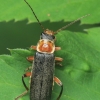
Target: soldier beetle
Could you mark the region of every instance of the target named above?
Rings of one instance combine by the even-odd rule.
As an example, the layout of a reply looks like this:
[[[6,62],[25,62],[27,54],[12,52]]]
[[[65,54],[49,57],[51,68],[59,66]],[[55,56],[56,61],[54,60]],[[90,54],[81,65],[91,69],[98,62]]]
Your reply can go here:
[[[31,72],[27,72],[22,76],[22,80],[23,84],[26,89],[26,91],[22,93],[22,94],[15,98],[15,100],[17,100],[24,95],[30,90],[30,100],[51,100],[51,96],[52,92],[53,82],[55,82],[61,87],[61,91],[60,91],[59,95],[56,100],[59,100],[62,94],[63,90],[63,85],[61,81],[55,76],[54,75],[55,65],[55,61],[60,62],[63,60],[63,59],[59,57],[55,57],[54,52],[54,51],[62,49],[59,47],[55,47],[55,37],[54,35],[64,29],[76,22],[83,18],[87,16],[88,15],[83,16],[67,25],[61,28],[54,32],[54,31],[47,29],[46,30],[40,22],[32,8],[28,3],[26,0],[24,0],[30,8],[36,19],[40,25],[43,30],[44,30],[41,34],[40,39],[37,44],[37,46],[32,46],[30,47],[34,50],[36,50],[36,52],[34,56],[27,57],[28,62],[29,61],[33,61],[32,67],[27,68],[26,70],[32,69],[31,70]],[[27,87],[24,81],[25,76],[26,77],[30,77],[31,78],[30,85],[30,89]]]

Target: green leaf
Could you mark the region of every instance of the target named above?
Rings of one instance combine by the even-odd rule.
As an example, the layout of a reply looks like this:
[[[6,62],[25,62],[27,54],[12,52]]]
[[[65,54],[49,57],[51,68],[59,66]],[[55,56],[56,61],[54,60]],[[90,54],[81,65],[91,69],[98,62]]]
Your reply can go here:
[[[27,62],[26,58],[27,56],[33,54],[27,50],[17,49],[10,49],[11,54],[13,55],[9,56],[11,55],[1,55],[0,58],[0,71],[1,75],[0,80],[0,88],[1,90],[0,95],[0,99],[5,100],[14,100],[15,97],[18,91],[20,93],[19,91],[21,90],[19,88],[23,87],[21,80],[21,76],[23,75],[25,68],[28,68],[26,67],[31,65],[29,64],[31,63]],[[24,91],[24,88],[23,89]]]
[[[63,68],[57,69],[55,70],[57,71],[56,75],[59,76],[60,79],[62,79],[64,86],[64,92],[61,100],[96,100],[94,99],[99,100],[100,98],[100,87],[99,83],[100,71],[99,72],[100,68],[99,66],[100,64],[100,45],[98,44],[100,40],[100,33],[99,35],[100,28],[95,28],[88,30],[88,34],[76,33],[77,32],[71,33],[73,32],[67,32],[66,34],[66,31],[56,35],[58,39],[57,44],[61,46],[62,48],[62,50],[58,52],[57,51],[57,55],[59,55],[63,58],[64,58],[63,64]]]
[[[99,15],[100,17],[100,8],[98,5],[100,2],[99,0],[93,1],[95,0],[72,0],[68,1],[64,0],[46,0],[42,1],[38,0],[31,1],[33,0],[27,0],[34,10],[39,19],[42,23],[45,28],[47,28],[51,29],[55,31],[60,28],[66,25],[76,19],[87,14],[91,15],[87,17],[69,27],[63,31],[56,35],[56,46],[61,46],[62,50],[58,51],[56,51],[55,55],[63,58],[62,67],[56,66],[55,75],[63,82],[64,90],[62,96],[60,100],[100,100],[100,86],[99,81],[100,73],[99,68],[100,70],[99,64],[100,66],[100,44],[99,46],[100,38],[100,33],[99,35],[100,30],[99,26],[100,20]],[[11,48],[26,48],[33,44],[36,45],[36,44],[39,39],[40,34],[42,31],[41,29],[28,6],[25,4],[24,0],[8,0],[4,1],[4,0],[0,2],[0,15],[1,13],[0,20],[0,43],[1,51],[8,47]],[[31,55],[34,55],[34,53],[35,52],[24,49],[9,49],[11,53],[11,55],[0,55],[0,90],[1,88],[0,95],[0,100],[14,100],[14,98],[20,94],[25,91],[21,78],[24,73],[24,70],[31,65],[25,58]],[[60,90],[60,86],[59,88],[55,83],[52,94],[52,100],[56,100]],[[29,100],[29,93],[21,98],[19,99],[21,100]],[[29,85],[28,81],[30,80],[26,78],[27,85]]]
[[[39,18],[40,22],[41,21],[49,20],[53,22],[56,21],[61,21],[62,19],[66,21],[71,21],[76,19],[87,14],[91,14],[91,16],[89,18],[83,19],[83,23],[98,23],[100,20],[100,19],[98,18],[100,14],[99,10],[100,12],[100,7],[97,6],[100,2],[99,0],[93,1],[95,0],[69,0],[71,1],[62,0],[56,1],[58,0],[51,0],[49,3],[49,0],[40,1],[38,0],[30,1],[32,0],[27,0],[32,7],[36,13],[36,14]],[[1,21],[8,21],[14,19],[17,21],[22,20],[26,18],[28,18],[29,22],[31,22],[36,21],[36,20],[33,15],[31,11],[24,1],[25,0],[16,0],[18,1],[11,0],[7,0],[5,1],[1,1],[0,6],[1,9],[0,12],[2,15],[0,18]],[[48,16],[49,15],[51,16]]]

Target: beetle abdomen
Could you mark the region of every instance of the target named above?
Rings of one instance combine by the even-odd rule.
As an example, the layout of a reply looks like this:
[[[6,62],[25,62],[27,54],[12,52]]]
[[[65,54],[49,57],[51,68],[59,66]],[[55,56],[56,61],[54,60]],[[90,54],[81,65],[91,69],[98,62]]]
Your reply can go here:
[[[30,100],[50,100],[51,98],[52,88],[53,82],[54,66],[55,63],[54,58],[54,54],[47,54],[36,52],[35,56],[34,57],[33,67],[32,72],[31,80],[30,91]]]

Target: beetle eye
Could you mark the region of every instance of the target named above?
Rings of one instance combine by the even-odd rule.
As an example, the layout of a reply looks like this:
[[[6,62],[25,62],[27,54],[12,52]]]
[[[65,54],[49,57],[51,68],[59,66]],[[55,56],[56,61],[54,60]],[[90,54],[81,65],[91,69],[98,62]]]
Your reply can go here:
[[[41,32],[40,39],[43,39],[43,34]]]
[[[54,40],[55,38],[54,34],[53,36],[52,36]]]

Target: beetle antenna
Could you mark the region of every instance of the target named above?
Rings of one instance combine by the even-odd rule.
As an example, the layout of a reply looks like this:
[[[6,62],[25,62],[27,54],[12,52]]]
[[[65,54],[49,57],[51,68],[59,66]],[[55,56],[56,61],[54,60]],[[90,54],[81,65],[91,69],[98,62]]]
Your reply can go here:
[[[44,31],[45,29],[37,17],[34,11],[30,5],[26,0],[24,0],[31,10],[39,24]]]
[[[61,28],[54,32],[54,34],[55,34],[61,31],[62,30],[63,30],[76,22],[84,18],[85,17],[89,16],[91,14],[87,14],[87,15],[81,17],[72,22],[65,26]]]

